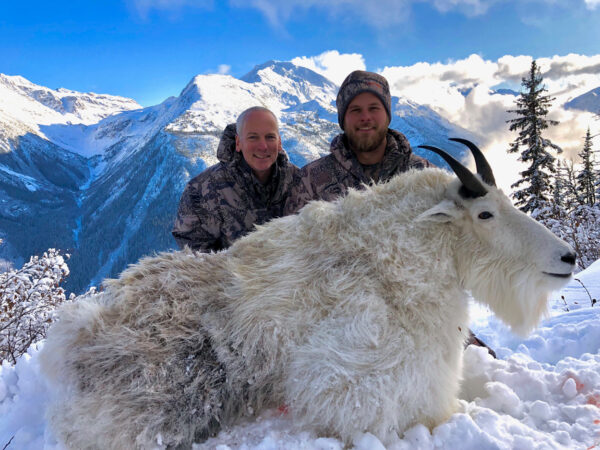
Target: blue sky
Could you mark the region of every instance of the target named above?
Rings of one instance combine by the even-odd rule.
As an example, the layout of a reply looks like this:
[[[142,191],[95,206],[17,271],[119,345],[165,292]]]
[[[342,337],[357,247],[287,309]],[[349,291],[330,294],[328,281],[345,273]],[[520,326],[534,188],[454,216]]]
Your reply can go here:
[[[387,66],[408,66],[420,62],[448,62],[477,54],[486,59],[495,60],[505,55],[528,55],[536,58],[573,53],[590,56],[600,53],[600,0],[381,0],[370,5],[358,0],[280,0],[230,0],[224,1],[196,0],[12,1],[4,0],[0,14],[0,72],[10,75],[21,75],[33,82],[52,88],[64,87],[78,91],[106,93],[133,98],[144,106],[155,105],[171,95],[178,95],[194,75],[221,72],[239,77],[269,59],[289,61],[297,57],[312,57],[334,49],[343,54],[360,54],[368,70],[379,70]]]

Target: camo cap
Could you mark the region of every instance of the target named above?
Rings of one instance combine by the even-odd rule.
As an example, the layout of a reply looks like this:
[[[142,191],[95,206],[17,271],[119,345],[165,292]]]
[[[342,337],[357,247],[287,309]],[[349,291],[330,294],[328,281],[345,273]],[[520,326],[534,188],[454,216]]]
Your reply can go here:
[[[384,77],[376,73],[358,70],[349,74],[343,82],[337,95],[336,102],[338,113],[338,121],[341,128],[345,129],[343,124],[346,111],[353,98],[364,92],[370,92],[377,96],[381,101],[387,113],[388,117],[391,122],[391,97],[388,82]]]

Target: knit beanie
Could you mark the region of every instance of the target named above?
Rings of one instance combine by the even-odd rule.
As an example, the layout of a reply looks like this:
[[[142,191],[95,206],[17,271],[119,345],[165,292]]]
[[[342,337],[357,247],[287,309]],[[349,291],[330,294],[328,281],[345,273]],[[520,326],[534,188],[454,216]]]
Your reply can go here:
[[[377,96],[381,101],[387,113],[389,119],[391,122],[391,97],[388,82],[384,77],[376,73],[358,70],[349,74],[343,82],[340,88],[336,99],[336,103],[338,112],[338,121],[341,128],[344,129],[343,123],[346,111],[353,98],[364,92],[370,92]]]

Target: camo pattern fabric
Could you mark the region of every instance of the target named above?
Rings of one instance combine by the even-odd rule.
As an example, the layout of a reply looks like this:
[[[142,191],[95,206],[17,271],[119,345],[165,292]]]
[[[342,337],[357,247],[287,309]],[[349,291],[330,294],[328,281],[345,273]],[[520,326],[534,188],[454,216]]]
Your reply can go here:
[[[345,134],[340,134],[334,138],[331,144],[330,154],[308,164],[302,168],[293,184],[292,192],[285,206],[284,215],[291,214],[296,212],[311,200],[323,200],[330,201],[346,194],[349,188],[362,189],[365,184],[372,185],[373,181],[347,145]],[[392,129],[388,129],[386,150],[385,155],[378,169],[378,182],[386,182],[394,175],[413,168],[418,169],[435,166],[427,160],[412,153],[409,142],[404,135]]]
[[[255,225],[263,224],[273,218],[282,216],[284,206],[288,197],[294,176],[300,170],[290,163],[284,151],[279,153],[271,179],[266,185],[262,185],[256,178],[240,152],[235,152],[235,124],[231,124],[226,127],[218,147],[217,156],[220,162],[210,167],[188,182],[182,195],[172,233],[179,247],[187,246],[194,250],[204,252],[217,251],[227,248],[236,240],[254,229]]]

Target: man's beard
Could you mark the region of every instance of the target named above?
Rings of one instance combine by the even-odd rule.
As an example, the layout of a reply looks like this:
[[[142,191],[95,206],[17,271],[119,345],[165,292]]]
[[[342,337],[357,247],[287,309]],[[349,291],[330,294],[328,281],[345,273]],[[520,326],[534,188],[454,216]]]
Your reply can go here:
[[[376,150],[386,138],[387,132],[387,128],[383,128],[377,131],[373,134],[369,135],[361,135],[357,132],[346,132],[350,149],[357,153],[368,153]]]

